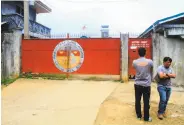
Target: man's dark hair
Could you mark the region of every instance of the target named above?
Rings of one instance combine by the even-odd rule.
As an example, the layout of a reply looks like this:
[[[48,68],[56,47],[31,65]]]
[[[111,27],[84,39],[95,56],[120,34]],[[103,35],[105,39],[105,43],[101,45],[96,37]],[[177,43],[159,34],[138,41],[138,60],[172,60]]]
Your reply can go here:
[[[144,57],[146,53],[146,49],[142,47],[141,46],[138,50],[138,51],[140,57]]]
[[[172,59],[169,57],[164,57],[163,62],[168,62],[166,61],[172,62]]]

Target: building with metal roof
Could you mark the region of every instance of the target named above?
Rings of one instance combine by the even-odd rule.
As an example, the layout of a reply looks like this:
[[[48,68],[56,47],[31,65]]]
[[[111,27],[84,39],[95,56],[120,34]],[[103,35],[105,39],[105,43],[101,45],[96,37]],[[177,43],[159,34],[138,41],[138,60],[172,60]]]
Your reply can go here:
[[[152,55],[154,67],[153,66],[154,75],[156,75],[158,66],[163,65],[163,58],[166,57],[171,57],[173,61],[171,67],[176,74],[177,78],[173,79],[172,80],[173,85],[178,86],[184,86],[184,61],[184,16],[184,12],[168,17],[164,18],[159,20],[154,23],[141,34],[140,34],[138,38],[151,38],[152,40],[152,51],[153,49]]]
[[[172,37],[179,36],[183,38],[184,38],[184,12],[168,17],[164,18],[159,20],[154,23],[149,27],[141,34],[140,34],[138,38],[146,38],[151,37],[152,33],[158,33],[164,35],[166,37]]]

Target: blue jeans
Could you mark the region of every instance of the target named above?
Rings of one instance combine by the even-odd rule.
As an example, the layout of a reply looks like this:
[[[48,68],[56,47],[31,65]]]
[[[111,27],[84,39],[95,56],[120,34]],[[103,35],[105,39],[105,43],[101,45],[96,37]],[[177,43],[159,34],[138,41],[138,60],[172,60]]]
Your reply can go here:
[[[160,99],[159,105],[158,114],[162,114],[165,113],[165,112],[169,98],[170,98],[171,90],[172,89],[164,86],[158,86],[157,89],[159,93]]]

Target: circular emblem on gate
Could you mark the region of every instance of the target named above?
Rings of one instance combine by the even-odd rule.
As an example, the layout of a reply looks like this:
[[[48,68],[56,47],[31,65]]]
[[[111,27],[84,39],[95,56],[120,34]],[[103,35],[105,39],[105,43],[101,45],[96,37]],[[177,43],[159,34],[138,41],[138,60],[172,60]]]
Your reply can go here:
[[[81,66],[84,60],[84,52],[82,48],[77,42],[70,40],[65,40],[65,41],[58,43],[53,52],[53,61],[56,67],[60,70],[64,72],[73,72],[78,70]]]

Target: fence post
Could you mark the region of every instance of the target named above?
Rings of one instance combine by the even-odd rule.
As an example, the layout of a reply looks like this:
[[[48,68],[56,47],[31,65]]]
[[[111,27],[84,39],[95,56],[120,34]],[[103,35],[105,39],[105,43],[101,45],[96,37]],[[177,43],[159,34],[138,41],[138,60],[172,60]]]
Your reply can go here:
[[[67,38],[70,38],[70,36],[68,32],[67,34]]]
[[[69,75],[70,71],[69,73],[70,65],[70,60],[71,56],[70,58],[71,50],[71,46],[69,46],[66,48],[67,54],[67,71],[66,76],[68,80],[69,77]]]
[[[29,33],[29,1],[24,1],[24,39],[29,39],[30,38]]]
[[[121,58],[120,62],[121,60],[120,65],[120,78],[121,82],[128,82],[128,45],[129,35],[127,34],[120,34],[121,49]]]

